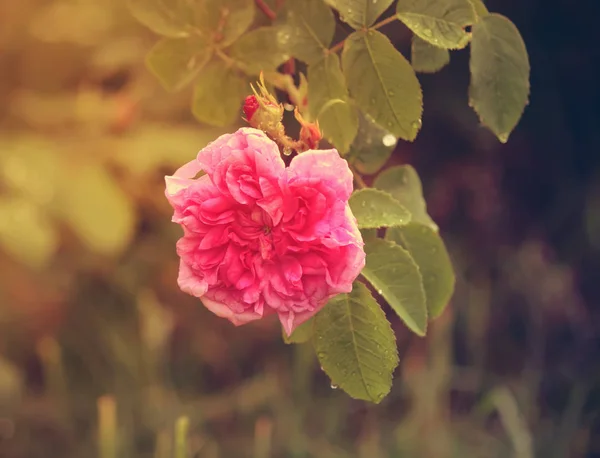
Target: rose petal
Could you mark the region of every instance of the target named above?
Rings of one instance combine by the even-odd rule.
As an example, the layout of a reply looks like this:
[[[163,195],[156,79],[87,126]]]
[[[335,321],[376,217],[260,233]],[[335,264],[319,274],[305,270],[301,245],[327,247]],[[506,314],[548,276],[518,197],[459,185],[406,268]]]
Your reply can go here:
[[[204,305],[212,312],[219,317],[225,318],[232,322],[234,325],[239,326],[262,318],[264,316],[252,310],[245,311],[240,313],[234,313],[230,307],[223,303],[210,299],[206,297],[202,297],[201,300]]]
[[[190,267],[182,259],[180,263],[178,279],[178,285],[182,291],[196,297],[201,298],[206,293],[208,286],[205,280],[195,275]]]
[[[290,166],[287,170],[287,175],[288,183],[298,180],[307,181],[311,179],[316,179],[322,186],[335,192],[338,199],[346,201],[351,195],[353,188],[353,176],[346,160],[342,159],[339,154],[334,148],[329,150],[310,150],[296,156],[292,160]]]

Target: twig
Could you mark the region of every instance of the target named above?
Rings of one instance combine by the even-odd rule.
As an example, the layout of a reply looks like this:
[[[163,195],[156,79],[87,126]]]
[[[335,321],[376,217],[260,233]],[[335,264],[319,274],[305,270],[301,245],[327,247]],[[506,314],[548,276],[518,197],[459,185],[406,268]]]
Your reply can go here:
[[[265,0],[255,0],[255,2],[258,8],[273,22],[276,18],[276,13],[263,1]]]
[[[397,20],[398,20],[398,16],[394,15],[384,19],[370,27],[368,29],[372,30],[374,29],[378,29],[388,24]],[[335,53],[340,51],[343,47],[345,43],[346,38],[329,49],[329,52]]]
[[[359,173],[355,168],[354,166],[349,164],[350,169],[352,172],[355,181],[359,189],[364,189],[369,187],[367,185]]]

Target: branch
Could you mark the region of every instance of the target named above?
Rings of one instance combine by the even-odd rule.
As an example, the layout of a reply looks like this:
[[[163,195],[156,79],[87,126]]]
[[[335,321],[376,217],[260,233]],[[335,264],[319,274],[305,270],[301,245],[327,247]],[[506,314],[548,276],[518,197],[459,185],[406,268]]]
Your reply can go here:
[[[374,25],[367,29],[374,30],[378,29],[382,27],[384,26],[399,19],[396,15],[394,15],[382,20]],[[338,52],[342,49],[345,43],[346,38],[329,49],[329,52],[334,52],[332,53]]]
[[[258,8],[273,22],[276,18],[276,13],[266,4],[264,0],[255,0],[255,2]]]
[[[363,189],[368,188],[367,184],[365,182],[358,171],[357,171],[353,165],[349,164],[350,169],[352,172],[355,181],[359,189]]]

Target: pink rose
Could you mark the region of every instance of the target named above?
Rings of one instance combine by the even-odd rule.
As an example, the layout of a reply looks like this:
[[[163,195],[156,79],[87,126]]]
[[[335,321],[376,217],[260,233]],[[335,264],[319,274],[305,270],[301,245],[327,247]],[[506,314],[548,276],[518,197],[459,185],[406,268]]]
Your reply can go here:
[[[278,146],[261,131],[250,128],[243,128],[232,134],[223,135],[198,153],[197,158],[179,169],[174,175],[166,177],[166,196],[174,210],[172,221],[182,226],[184,234],[177,244],[180,266],[178,284],[183,291],[199,298],[208,309],[238,326],[276,312],[288,336],[300,324],[318,312],[332,296],[351,291],[353,282],[363,268],[365,260],[362,238],[347,202],[352,190],[352,175],[345,160],[335,150],[307,151],[295,157],[287,169],[281,157]],[[202,169],[206,174],[195,178]]]

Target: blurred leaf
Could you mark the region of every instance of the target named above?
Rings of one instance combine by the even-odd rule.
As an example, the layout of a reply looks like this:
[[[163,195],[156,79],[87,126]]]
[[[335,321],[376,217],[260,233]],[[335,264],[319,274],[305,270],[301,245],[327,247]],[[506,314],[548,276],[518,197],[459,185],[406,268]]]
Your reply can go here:
[[[231,49],[231,57],[238,61],[242,62],[247,70],[252,73],[257,75],[262,71],[267,71],[274,70],[290,58],[289,53],[287,52],[289,36],[289,32],[283,27],[260,27],[245,34],[238,40],[233,45]]]
[[[347,23],[354,28],[358,30],[366,27],[370,27],[385,10],[392,4],[393,0],[325,0],[330,6],[336,9],[339,13],[341,20]]]
[[[309,64],[317,62],[323,58],[325,52],[329,47],[334,35],[335,27],[335,21],[334,16],[330,8],[321,0],[306,0],[302,1],[290,1],[286,2],[286,24],[288,25],[291,36],[289,41],[290,51],[293,56]]]
[[[437,318],[444,310],[451,298],[454,290],[455,278],[452,264],[444,243],[440,235],[425,224],[412,222],[405,226],[391,228],[386,231],[386,239],[395,242],[408,250],[419,268],[423,281],[429,319]]]
[[[477,16],[482,17],[483,17],[489,14],[489,12],[486,6],[485,5],[483,0],[469,0],[473,7]]]
[[[147,55],[146,59],[146,63],[149,69],[159,80],[164,87],[169,91],[174,92],[181,89],[191,82],[201,69],[210,59],[212,51],[207,41],[197,36],[182,38],[165,38],[157,42]]]
[[[0,178],[5,187],[41,205],[46,205],[52,202],[56,194],[58,184],[64,179],[63,169],[64,165],[61,159],[61,151],[51,142],[37,136],[30,135],[16,137],[0,144],[1,153],[0,158]]]
[[[200,29],[219,45],[224,47],[230,45],[243,35],[246,30],[250,27],[254,20],[255,12],[255,5],[254,0],[204,0],[196,6],[196,21]]]
[[[97,399],[97,431],[96,435],[98,444],[98,454],[99,458],[117,458],[119,446],[117,411],[117,403],[115,397],[110,395],[104,395]]]
[[[365,244],[366,264],[361,274],[365,277],[411,330],[419,336],[425,336],[427,328],[427,309],[425,292],[423,288],[423,281],[417,265],[408,251],[391,241],[377,239]]]
[[[48,264],[56,251],[59,241],[58,235],[53,225],[41,211],[39,207],[29,200],[23,197],[11,197],[5,196],[0,198],[0,216],[0,246],[3,251],[9,254],[18,261],[34,269],[41,269]]]
[[[470,64],[471,80],[469,90],[469,102],[482,121],[504,144],[518,122],[528,102],[530,66],[526,47],[516,26],[508,19],[500,15],[493,13],[481,18],[473,27]]]
[[[64,183],[61,192],[60,206],[58,210],[67,223],[91,251],[107,255],[117,255],[126,247],[133,235],[136,217],[133,207],[127,196],[104,168],[94,164],[74,169],[68,182]]]
[[[410,223],[411,215],[405,207],[404,207],[388,193],[372,188],[366,188],[354,192],[349,199],[349,204],[354,215],[356,217],[359,228],[372,228],[400,226]]]
[[[426,203],[424,198],[420,179],[414,168],[409,165],[388,168],[378,175],[373,184],[374,187],[390,193],[396,199],[411,213],[413,221],[422,223],[437,231],[438,227],[428,214],[426,210]]]
[[[73,43],[77,45],[90,46],[97,45],[105,40],[113,25],[114,21],[111,9],[101,2],[83,1],[65,1],[58,0],[42,6],[36,13],[29,26],[29,30],[32,36],[42,41],[50,43]]]
[[[422,100],[421,88],[413,69],[406,59],[394,47],[386,36],[376,31],[358,31],[347,37],[342,57],[343,70],[351,94],[361,108],[379,124],[397,136],[410,141],[414,140],[421,126]]]
[[[282,327],[282,333],[283,339],[286,344],[299,344],[307,342],[312,338],[314,331],[314,324],[315,320],[314,317],[299,325],[294,331],[291,336],[288,337]]]
[[[21,397],[24,385],[23,384],[23,375],[20,369],[3,356],[0,356],[0,410],[9,414],[11,407],[15,407],[22,401]]]
[[[312,117],[317,119],[325,137],[329,141],[342,153],[347,153],[350,145],[356,136],[358,127],[358,117],[356,108],[350,104],[349,96],[344,77],[341,70],[339,58],[334,52],[326,55],[322,60],[309,66],[308,71],[308,97],[309,107]]]
[[[175,170],[185,163],[195,158],[198,151],[222,134],[227,133],[223,128],[177,127],[160,123],[152,123],[146,122],[139,128],[132,131],[126,136],[120,137],[111,145],[112,160],[118,164],[126,168],[131,175],[144,175],[156,172],[158,168],[164,166]]]
[[[127,0],[127,4],[132,15],[140,22],[155,32],[165,36],[174,38],[188,36],[190,31],[190,20],[193,16],[191,5],[185,0]]]
[[[416,72],[434,73],[440,70],[450,62],[450,54],[448,50],[433,45],[421,39],[415,34],[412,39],[411,50],[411,63]]]
[[[352,293],[335,296],[315,317],[315,346],[320,365],[331,379],[332,384],[340,387],[353,398],[379,403],[391,389],[393,372],[399,362],[394,334],[385,315],[366,287],[358,282],[354,282]]]
[[[397,7],[397,14],[401,21],[414,33],[422,39],[436,46],[449,49],[458,49],[463,48],[468,44],[470,36],[464,28],[471,25],[476,21],[475,11],[469,0],[399,0]]]
[[[397,143],[397,138],[386,130],[377,124],[370,116],[366,115],[361,111],[359,114],[359,122],[358,133],[351,146],[348,159],[357,170],[362,174],[373,174],[380,170],[389,159]]]
[[[182,416],[177,419],[175,426],[175,458],[188,458],[189,454],[188,453],[189,447],[188,440],[190,425],[190,421],[188,417]]]
[[[223,61],[215,60],[207,65],[204,70],[202,76],[198,81],[195,87],[193,99],[192,112],[198,120],[209,125],[220,127],[231,125],[241,116],[240,111],[242,100],[251,90],[245,78],[238,73],[234,68],[228,67]]]
[[[148,288],[140,291],[137,297],[137,306],[140,323],[140,334],[144,344],[150,352],[155,352],[157,356],[168,345],[170,337],[174,327],[173,311],[169,308],[163,306],[156,294],[152,289]]]

